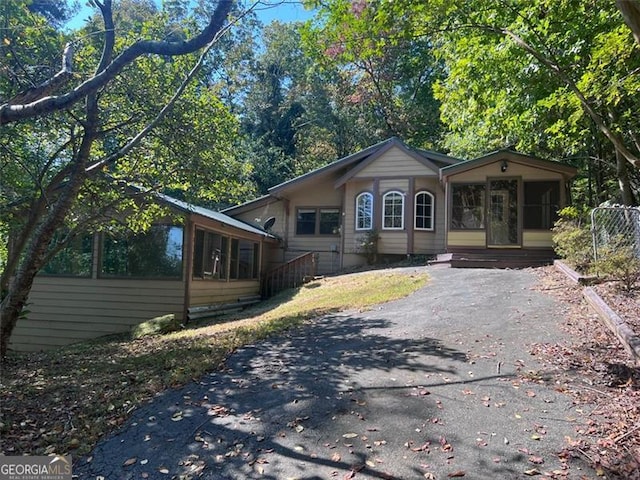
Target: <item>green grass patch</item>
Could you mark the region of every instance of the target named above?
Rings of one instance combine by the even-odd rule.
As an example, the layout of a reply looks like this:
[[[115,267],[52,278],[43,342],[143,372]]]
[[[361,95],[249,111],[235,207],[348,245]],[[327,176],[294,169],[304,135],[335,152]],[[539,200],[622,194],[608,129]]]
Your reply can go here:
[[[123,423],[138,405],[162,390],[183,385],[221,367],[228,355],[241,346],[255,342],[301,324],[306,320],[321,315],[344,310],[365,310],[374,305],[405,297],[428,283],[428,275],[385,270],[332,277],[315,281],[295,290],[286,291],[241,313],[218,318],[214,321],[197,323],[177,332],[131,339],[129,335],[115,336],[42,353],[12,355],[3,367],[0,379],[0,453],[7,455],[66,453],[80,455],[88,452],[102,436]]]

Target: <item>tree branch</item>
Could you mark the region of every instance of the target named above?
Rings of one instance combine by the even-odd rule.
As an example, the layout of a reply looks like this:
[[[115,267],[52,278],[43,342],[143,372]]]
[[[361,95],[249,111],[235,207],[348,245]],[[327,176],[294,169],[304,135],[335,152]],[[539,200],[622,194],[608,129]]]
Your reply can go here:
[[[45,96],[28,103],[20,103],[10,102],[0,106],[0,125],[19,121],[44,115],[70,107],[90,94],[96,92],[114,78],[129,64],[139,57],[145,55],[177,56],[192,53],[205,47],[214,39],[221,29],[233,4],[233,0],[220,0],[206,28],[199,34],[187,41],[178,41],[174,42],[145,40],[134,43],[114,59],[98,73],[69,92],[58,96]],[[105,4],[111,3],[105,0]]]
[[[161,109],[153,120],[148,124],[133,138],[117,152],[96,162],[85,170],[90,174],[95,173],[105,166],[113,163],[127,154],[141,142],[162,120],[173,107],[202,65],[207,54],[218,40],[222,34],[226,32],[227,28],[220,30],[202,52],[198,60],[185,77],[182,82],[166,105]]]
[[[64,85],[72,76],[73,54],[74,52],[72,43],[68,43],[65,48],[63,53],[61,70],[56,73],[55,75],[39,85],[20,93],[9,101],[4,105],[0,106],[0,119],[4,108],[9,106],[25,104],[33,102],[50,94]]]
[[[506,28],[503,28],[498,30],[513,40],[516,44],[557,75],[576,96],[585,112],[592,120],[597,127],[633,167],[640,168],[640,158],[629,150],[626,146],[622,138],[613,131],[607,124],[600,114],[599,115],[576,84],[557,63],[553,62],[533,47],[518,35]]]

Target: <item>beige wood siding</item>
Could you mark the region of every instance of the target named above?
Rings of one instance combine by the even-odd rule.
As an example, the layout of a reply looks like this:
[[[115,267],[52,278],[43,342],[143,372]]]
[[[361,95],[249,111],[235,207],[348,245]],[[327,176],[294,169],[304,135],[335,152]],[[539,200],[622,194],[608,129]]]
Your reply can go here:
[[[267,219],[271,217],[275,217],[275,222],[271,232],[274,234],[282,237],[285,233],[286,221],[286,213],[284,201],[275,201],[272,203],[254,208],[255,209],[235,215],[233,217],[255,226],[262,227]]]
[[[432,232],[416,230],[414,234],[414,254],[421,255],[443,253],[444,251],[444,233],[441,231]]]
[[[380,194],[383,195],[390,191],[399,191],[402,193],[407,193],[409,186],[409,179],[380,179]],[[379,212],[380,216],[383,212]]]
[[[298,208],[339,208],[343,213],[343,188],[336,190],[334,186],[334,177],[314,183],[289,194],[289,202],[290,220],[286,234],[287,250],[285,256],[288,261],[306,252],[315,252],[319,254],[318,273],[324,274],[336,272],[340,268],[339,259],[339,253],[341,249],[341,235],[296,235],[296,217]],[[342,222],[345,215],[341,215]]]
[[[553,247],[552,235],[552,231],[531,231],[523,230],[523,247],[538,248],[548,248]]]
[[[486,235],[484,231],[450,231],[448,234],[448,246],[455,247],[459,246],[464,247],[480,247],[484,248],[486,245]]]
[[[42,350],[72,343],[108,334],[127,332],[132,326],[157,316],[172,313],[181,319],[183,307],[184,285],[181,281],[69,278],[41,276],[36,278],[29,298],[28,317],[19,321],[12,336],[11,348],[24,351]]]
[[[409,188],[409,179],[380,179],[380,185],[381,207],[382,211],[375,213],[379,218],[380,225],[384,224],[383,216],[384,204],[384,195],[389,192],[394,191],[398,191],[404,195],[403,213],[404,217],[404,228],[401,230],[393,230],[381,228],[378,243],[378,253],[384,255],[384,254],[395,255],[405,255],[408,253],[407,248],[408,244],[407,229],[413,228],[413,220],[407,223],[406,214],[408,207],[408,202],[413,202],[413,198],[409,198],[408,192]],[[424,165],[421,169],[425,170]]]
[[[233,280],[229,281],[209,280],[202,280],[194,279],[191,284],[190,299],[189,306],[198,306],[209,305],[217,303],[224,303],[237,301],[239,297],[257,295],[260,293],[260,284],[258,280]]]
[[[357,173],[355,177],[367,177],[371,178],[376,177],[395,177],[402,176],[409,177],[418,175],[422,176],[429,175],[437,177],[438,173],[431,170],[420,162],[413,158],[401,149],[397,147],[393,147],[386,152],[380,157]]]
[[[426,191],[432,194],[435,200],[434,219],[434,231],[430,231],[414,230],[414,254],[433,254],[445,252],[446,229],[445,194],[439,181],[433,178],[417,178],[415,182],[415,190],[414,194],[422,191]],[[412,219],[410,227],[413,228],[415,219]],[[415,197],[411,201],[415,201]]]
[[[361,266],[367,264],[366,259],[363,255],[355,254],[345,254],[342,259],[343,268],[347,268]]]
[[[378,254],[394,254],[407,255],[407,235],[406,231],[381,231],[378,243]]]

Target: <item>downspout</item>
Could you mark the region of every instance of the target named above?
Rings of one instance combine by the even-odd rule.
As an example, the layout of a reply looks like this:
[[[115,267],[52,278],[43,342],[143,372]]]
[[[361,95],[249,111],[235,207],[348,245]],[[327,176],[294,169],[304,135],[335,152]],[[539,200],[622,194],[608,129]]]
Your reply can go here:
[[[408,208],[405,208],[405,219],[404,223],[407,230],[407,255],[413,255],[415,246],[414,243],[414,228],[415,200],[415,177],[410,177],[409,180],[408,191],[407,195],[409,202],[405,197],[405,206],[408,202]]]
[[[444,252],[447,253],[449,249],[448,238],[450,222],[450,214],[451,200],[449,194],[449,183],[446,176],[443,176],[441,170],[440,175],[440,179],[441,187],[444,193]]]
[[[373,203],[374,201],[373,209],[373,227],[375,231],[380,232],[382,225],[382,201],[380,195],[380,182],[379,178],[375,178],[373,182]]]
[[[279,198],[283,203],[284,208],[285,212],[285,224],[283,252],[282,262],[285,263],[286,261],[286,253],[288,250],[289,231],[290,221],[290,203],[288,199],[284,198]]]

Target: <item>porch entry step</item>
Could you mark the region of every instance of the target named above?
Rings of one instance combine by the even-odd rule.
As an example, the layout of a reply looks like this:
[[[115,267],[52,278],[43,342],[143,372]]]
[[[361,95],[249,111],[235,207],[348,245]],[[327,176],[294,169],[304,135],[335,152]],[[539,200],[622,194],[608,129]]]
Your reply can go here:
[[[555,253],[551,250],[538,250],[487,249],[483,250],[450,252],[448,261],[453,268],[522,268],[541,266],[552,264],[555,258]]]

